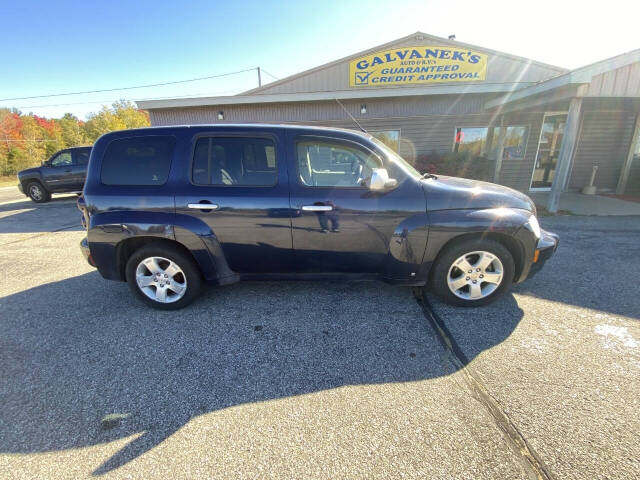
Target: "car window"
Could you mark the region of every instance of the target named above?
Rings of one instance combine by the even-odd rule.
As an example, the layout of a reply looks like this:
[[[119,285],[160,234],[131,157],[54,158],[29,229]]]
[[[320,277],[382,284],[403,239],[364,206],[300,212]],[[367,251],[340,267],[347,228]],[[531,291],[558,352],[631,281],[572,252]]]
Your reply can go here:
[[[168,136],[144,136],[140,137],[131,137],[114,140],[109,143],[104,154],[101,170],[101,180],[103,184],[110,185],[163,185],[168,178],[175,141],[174,137]]]
[[[268,138],[226,137],[205,137],[197,140],[194,152],[192,171],[192,180],[194,184],[202,185],[235,186],[272,186],[276,184],[277,178],[277,167],[275,147],[274,141]]]
[[[306,186],[317,187],[365,187],[367,182],[371,177],[373,169],[382,167],[380,159],[372,153],[340,143],[334,143],[326,141],[305,141],[297,142],[296,148],[299,182]]]
[[[81,165],[87,165],[89,160],[90,152],[90,150],[77,150],[76,153],[76,164]]]
[[[56,156],[52,159],[51,164],[52,166],[57,167],[72,165],[73,161],[72,160],[72,156],[71,152],[61,152]]]

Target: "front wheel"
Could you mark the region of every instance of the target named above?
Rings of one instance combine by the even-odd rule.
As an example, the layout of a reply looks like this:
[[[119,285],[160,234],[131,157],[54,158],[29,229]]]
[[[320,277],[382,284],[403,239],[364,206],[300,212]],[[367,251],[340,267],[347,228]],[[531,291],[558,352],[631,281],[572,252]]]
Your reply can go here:
[[[508,249],[500,243],[493,240],[483,239],[471,239],[449,246],[438,259],[434,267],[431,279],[431,285],[436,294],[446,302],[452,305],[469,307],[485,305],[493,301],[504,293],[511,286],[514,276],[514,260]]]
[[[43,187],[41,183],[37,181],[33,181],[28,184],[26,189],[27,193],[31,200],[37,203],[43,203],[48,202],[51,198],[51,194]]]
[[[180,249],[176,247],[162,243],[157,243],[139,248],[129,259],[126,266],[126,278],[132,292],[144,302],[153,308],[165,310],[172,310],[181,308],[189,304],[199,296],[202,288],[202,276],[197,266],[191,257]]]

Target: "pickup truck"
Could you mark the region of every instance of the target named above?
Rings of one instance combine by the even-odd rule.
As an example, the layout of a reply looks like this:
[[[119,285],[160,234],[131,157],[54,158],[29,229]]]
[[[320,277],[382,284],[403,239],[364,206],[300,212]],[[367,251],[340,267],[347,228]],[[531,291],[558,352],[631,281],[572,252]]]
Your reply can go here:
[[[39,167],[22,170],[17,174],[19,190],[33,201],[37,203],[43,203],[49,201],[52,193],[63,193],[82,192],[86,176],[88,163],[92,146],[83,146],[65,149],[57,152]]]

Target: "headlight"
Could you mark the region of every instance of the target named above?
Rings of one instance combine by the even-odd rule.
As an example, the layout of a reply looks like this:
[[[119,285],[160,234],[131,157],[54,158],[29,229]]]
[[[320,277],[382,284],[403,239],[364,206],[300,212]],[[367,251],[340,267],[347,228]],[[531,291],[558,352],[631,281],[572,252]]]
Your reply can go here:
[[[526,225],[529,227],[529,228],[534,234],[537,239],[541,239],[541,229],[538,221],[535,215],[532,215]]]

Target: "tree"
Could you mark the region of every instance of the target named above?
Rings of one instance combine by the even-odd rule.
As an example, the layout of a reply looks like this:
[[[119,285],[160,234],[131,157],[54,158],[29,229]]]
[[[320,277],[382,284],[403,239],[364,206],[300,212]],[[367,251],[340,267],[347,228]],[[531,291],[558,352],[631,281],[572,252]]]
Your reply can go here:
[[[49,119],[32,114],[23,114],[16,109],[0,108],[0,175],[13,175],[25,168],[38,165],[58,150],[69,147],[92,144],[99,136],[110,131],[149,126],[149,118],[146,112],[138,110],[131,102],[120,100],[110,107],[104,106],[99,112],[89,115],[88,122],[83,122],[69,112],[59,119]]]
[[[58,122],[59,126],[60,126],[62,139],[65,146],[75,146],[84,145],[90,143],[87,137],[84,125],[86,124],[70,113],[66,113]]]
[[[124,100],[121,100],[112,104],[112,108],[103,106],[100,112],[94,114],[90,114],[85,126],[86,133],[91,142],[93,142],[102,135],[111,131],[149,126],[149,118],[147,113],[136,109],[132,103]]]

